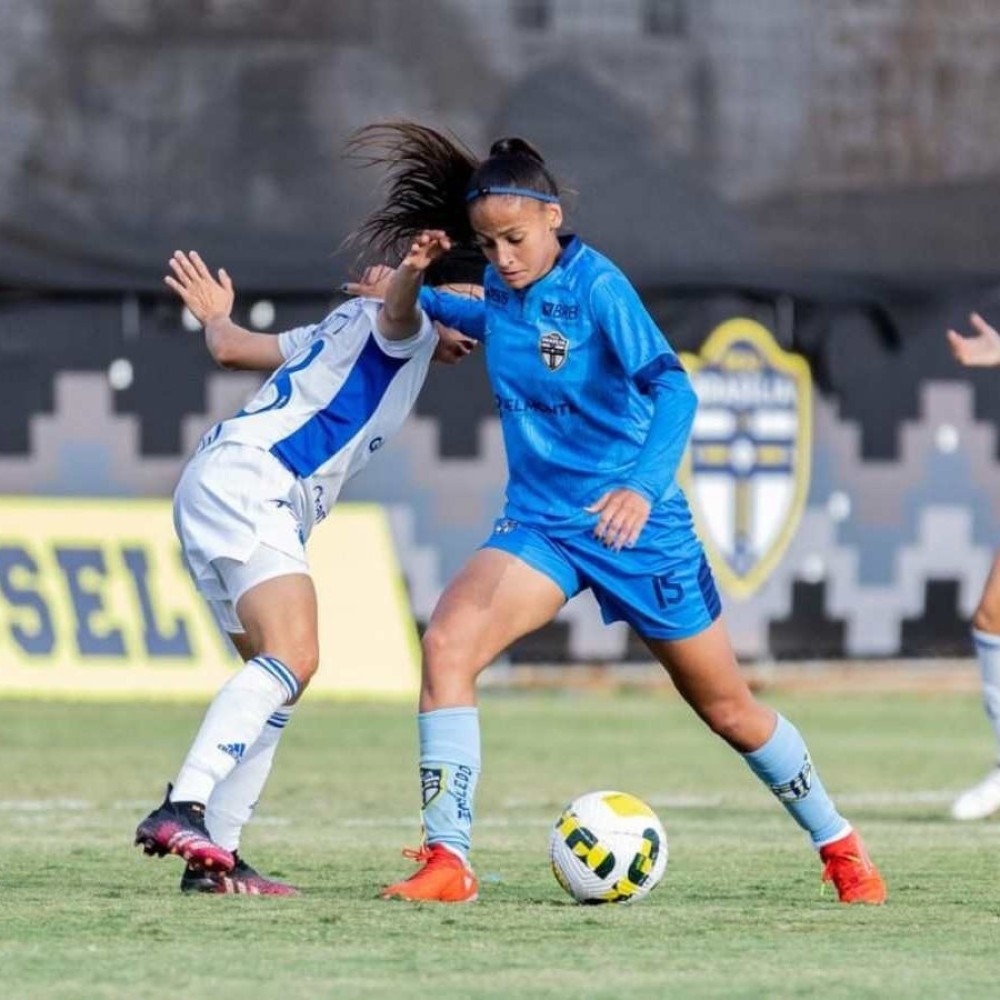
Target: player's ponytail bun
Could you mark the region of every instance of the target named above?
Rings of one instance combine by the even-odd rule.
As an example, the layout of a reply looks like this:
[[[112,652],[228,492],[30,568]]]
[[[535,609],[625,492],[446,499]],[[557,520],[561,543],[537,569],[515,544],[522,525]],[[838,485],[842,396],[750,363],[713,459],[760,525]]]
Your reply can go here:
[[[559,197],[559,188],[553,176],[547,168],[540,152],[526,140],[518,137],[505,137],[497,140],[491,145],[488,158],[481,163],[471,178],[467,198],[471,201],[491,193],[531,193],[545,201],[556,201]]]
[[[539,151],[527,141],[518,137],[505,137],[494,141],[490,148],[489,153],[490,158],[521,156],[529,157],[540,165],[544,167],[544,159]]]

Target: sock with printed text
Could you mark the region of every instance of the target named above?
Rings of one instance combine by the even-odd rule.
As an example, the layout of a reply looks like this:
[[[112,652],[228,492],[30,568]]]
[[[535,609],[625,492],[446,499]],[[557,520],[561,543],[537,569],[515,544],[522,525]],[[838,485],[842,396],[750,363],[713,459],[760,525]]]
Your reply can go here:
[[[422,811],[426,843],[442,844],[466,857],[470,849],[474,796],[480,770],[480,736],[478,710],[472,707],[441,709],[418,714],[420,748],[420,773],[423,805]]]

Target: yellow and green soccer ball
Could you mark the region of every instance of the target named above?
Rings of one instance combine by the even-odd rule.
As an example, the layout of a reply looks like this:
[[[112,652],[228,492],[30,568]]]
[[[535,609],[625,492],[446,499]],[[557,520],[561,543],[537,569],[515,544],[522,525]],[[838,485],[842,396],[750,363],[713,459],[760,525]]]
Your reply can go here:
[[[633,902],[647,895],[662,879],[667,866],[668,850],[666,833],[658,817],[646,803],[632,795],[616,791],[595,791],[580,796],[567,805],[556,822],[550,837],[550,859],[555,877],[564,890],[578,902],[588,904]]]

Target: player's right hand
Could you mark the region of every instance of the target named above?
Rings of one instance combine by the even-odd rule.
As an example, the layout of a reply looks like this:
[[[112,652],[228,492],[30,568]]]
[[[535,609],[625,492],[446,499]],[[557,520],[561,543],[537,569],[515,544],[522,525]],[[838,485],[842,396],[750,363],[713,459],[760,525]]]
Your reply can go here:
[[[445,232],[441,230],[423,230],[414,240],[401,263],[400,267],[408,267],[421,272],[427,269],[433,262],[441,257],[452,248],[452,242]]]
[[[962,364],[968,366],[993,366],[1000,365],[1000,333],[983,319],[978,313],[971,313],[970,322],[976,333],[971,337],[965,337],[952,329],[947,332],[950,347],[955,358]]]
[[[164,282],[177,293],[194,316],[204,325],[217,318],[228,318],[232,310],[235,294],[231,280],[224,269],[218,270],[218,278],[214,278],[196,251],[191,251],[186,254],[182,251],[176,251],[168,262],[173,274],[165,276]]]

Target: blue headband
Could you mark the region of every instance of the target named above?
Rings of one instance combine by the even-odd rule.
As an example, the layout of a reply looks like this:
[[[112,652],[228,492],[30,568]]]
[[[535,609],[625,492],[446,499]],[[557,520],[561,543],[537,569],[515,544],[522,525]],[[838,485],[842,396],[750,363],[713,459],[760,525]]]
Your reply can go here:
[[[556,195],[547,194],[524,188],[508,186],[491,186],[477,188],[467,192],[466,201],[470,202],[478,198],[493,195],[512,195],[526,197],[548,203],[558,203],[560,198]]]

